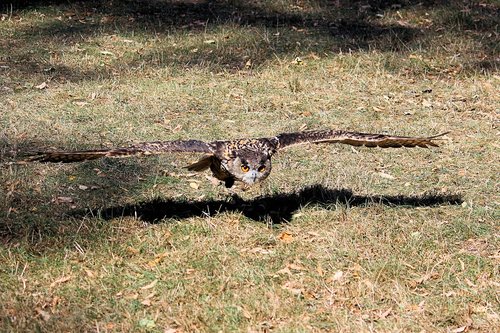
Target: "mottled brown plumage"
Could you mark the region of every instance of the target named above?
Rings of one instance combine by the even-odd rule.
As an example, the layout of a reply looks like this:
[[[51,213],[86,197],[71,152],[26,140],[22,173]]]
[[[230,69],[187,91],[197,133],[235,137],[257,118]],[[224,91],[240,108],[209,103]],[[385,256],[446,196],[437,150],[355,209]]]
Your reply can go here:
[[[187,140],[147,142],[119,148],[78,151],[68,152],[64,151],[42,152],[37,153],[28,158],[27,161],[51,162],[76,162],[104,157],[117,157],[140,156],[167,153],[184,152],[206,153],[204,157],[197,162],[186,167],[190,170],[199,172],[210,168],[214,176],[225,183],[227,187],[232,187],[236,180],[251,185],[268,177],[271,171],[271,157],[279,150],[295,145],[310,143],[339,143],[358,146],[390,148],[409,147],[438,147],[434,140],[448,133],[445,133],[429,137],[411,137],[364,133],[335,130],[320,130],[289,133],[283,133],[274,137],[266,138],[205,142],[197,140]]]

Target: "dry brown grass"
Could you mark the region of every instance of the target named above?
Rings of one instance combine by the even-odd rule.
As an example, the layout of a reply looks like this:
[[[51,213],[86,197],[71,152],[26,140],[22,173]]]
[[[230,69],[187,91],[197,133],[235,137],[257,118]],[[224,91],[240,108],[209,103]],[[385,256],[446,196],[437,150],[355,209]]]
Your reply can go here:
[[[499,280],[498,111],[498,3],[469,4],[465,2],[391,5],[379,0],[368,7],[362,2],[280,1],[213,2],[157,0],[46,4],[42,1],[24,1],[24,5],[0,7],[3,13],[0,29],[0,161],[0,240],[0,325],[2,331],[123,331],[188,332],[194,331],[353,332],[494,332],[500,324]],[[276,157],[271,179],[231,202],[221,188],[213,185],[202,175],[189,175],[180,168],[197,156],[164,156],[145,159],[103,160],[73,165],[9,165],[27,151],[50,147],[77,149],[125,144],[136,141],[185,138],[212,139],[267,136],[303,128],[337,128],[408,135],[428,135],[452,131],[437,149],[385,150],[336,146],[316,146],[292,149]]]

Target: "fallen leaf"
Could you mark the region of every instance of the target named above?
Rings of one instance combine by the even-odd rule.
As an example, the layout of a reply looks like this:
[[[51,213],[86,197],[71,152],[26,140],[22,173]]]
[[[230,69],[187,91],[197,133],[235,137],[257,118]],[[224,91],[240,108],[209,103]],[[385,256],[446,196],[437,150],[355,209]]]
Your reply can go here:
[[[464,326],[451,330],[452,333],[457,333],[464,332],[467,327],[468,326]]]
[[[167,328],[162,332],[165,333],[174,333],[178,332],[178,330],[174,328]]]
[[[434,279],[438,277],[440,275],[437,273],[429,273],[424,275],[419,278],[418,278],[413,281],[417,284],[421,284],[431,279]]]
[[[292,62],[292,64],[297,65],[302,65],[304,64],[303,60],[299,57],[296,57]]]
[[[293,237],[292,234],[286,231],[283,231],[278,237],[278,239],[285,243],[291,243],[293,241]]]
[[[418,304],[412,304],[407,307],[408,310],[410,311],[419,312],[423,312],[424,310],[425,301],[422,301]]]
[[[101,16],[100,23],[103,24],[108,24],[113,21],[113,17],[107,16],[103,16],[102,18]]]
[[[150,299],[146,299],[142,301],[141,304],[147,306],[151,306],[151,301]]]
[[[80,185],[77,187],[81,190],[87,190],[88,188],[89,187],[84,185]]]
[[[284,267],[286,268],[283,268],[277,271],[276,274],[290,275],[292,274],[289,268],[288,267]]]
[[[74,101],[73,104],[78,106],[82,107],[89,104],[88,102],[82,101]]]
[[[322,268],[321,264],[318,264],[317,269],[316,267],[316,271],[319,275],[320,276],[324,276],[324,270]]]
[[[388,309],[379,315],[379,318],[382,319],[383,319],[389,316],[392,311],[392,308],[390,308]]]
[[[256,248],[248,249],[242,249],[241,252],[257,253],[262,254],[270,254],[274,252],[271,250],[265,249],[261,247],[254,247]]]
[[[333,278],[333,281],[340,281],[338,280],[342,279],[343,275],[344,275],[343,271],[339,271],[335,272],[335,273],[332,278]]]
[[[134,300],[138,299],[138,295],[139,297],[138,293],[132,293],[134,294],[129,294],[124,297],[126,299],[130,300]]]
[[[303,271],[308,270],[304,267],[293,263],[289,264],[288,263],[287,267],[293,270],[299,271]]]
[[[199,184],[194,182],[190,182],[189,185],[190,187],[194,189],[198,189],[199,188]]]
[[[144,318],[140,320],[139,321],[139,326],[147,328],[152,328],[156,327],[156,324],[154,320],[148,318]]]
[[[50,318],[51,317],[49,313],[39,308],[36,308],[36,312],[41,316],[44,321],[48,321]]]
[[[468,286],[472,288],[476,288],[478,286],[476,285],[471,281],[467,278],[465,278],[465,282]]]
[[[104,51],[100,51],[100,54],[108,56],[114,56],[114,53],[109,51],[103,50]]]
[[[297,287],[292,284],[294,283],[288,282],[282,286],[282,289],[288,290],[290,292],[295,295],[299,295],[303,294],[303,289]]]
[[[90,278],[95,278],[96,276],[96,274],[92,271],[88,269],[85,269],[85,271],[86,275]]]
[[[51,283],[50,287],[52,288],[58,284],[64,283],[70,280],[71,280],[72,277],[70,276],[64,276],[60,278]]]
[[[109,330],[113,330],[116,326],[116,324],[111,322],[107,323],[106,322],[105,327]]]
[[[432,102],[427,100],[423,100],[422,102],[422,106],[427,107],[432,107]]]
[[[154,296],[156,295],[156,291],[151,292],[149,295],[148,294],[145,298],[144,296],[145,301],[146,299],[150,299]]]
[[[52,309],[53,309],[61,302],[61,298],[57,296],[56,296],[52,299],[51,304]]]
[[[140,253],[140,250],[137,249],[130,246],[125,250],[131,255],[134,255]]]
[[[141,290],[145,290],[153,288],[158,282],[158,280],[156,279],[154,280],[150,283],[140,288]]]
[[[95,171],[97,176],[104,177],[106,177],[106,174],[104,172],[97,168],[94,168],[93,171]]]
[[[241,311],[244,318],[245,317],[247,319],[251,319],[252,317],[252,315],[250,311],[245,308],[241,307]]]
[[[58,203],[56,204],[65,203],[72,203],[74,202],[73,198],[69,197],[58,197],[54,199],[53,198],[53,202]]]
[[[327,283],[332,283],[340,281],[343,277],[344,276],[344,272],[339,270],[340,271],[336,271],[333,276],[332,276],[327,279]]]
[[[379,172],[376,174],[382,178],[388,179],[390,180],[394,180],[395,178],[395,177],[387,173],[381,172]]]
[[[168,252],[163,252],[165,253],[160,254],[154,259],[148,262],[147,265],[152,268],[153,267],[154,267],[164,259],[168,254]]]
[[[42,90],[46,88],[47,88],[47,84],[46,82],[42,82],[42,83],[34,87],[37,89]]]

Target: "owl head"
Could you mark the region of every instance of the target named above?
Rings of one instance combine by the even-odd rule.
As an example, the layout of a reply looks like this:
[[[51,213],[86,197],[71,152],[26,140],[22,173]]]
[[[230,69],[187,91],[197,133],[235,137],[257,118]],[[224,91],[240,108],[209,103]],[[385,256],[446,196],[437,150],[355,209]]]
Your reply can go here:
[[[235,179],[250,185],[263,180],[270,174],[272,166],[271,165],[271,158],[267,153],[251,150],[240,150],[235,153],[235,157],[227,162],[227,169]]]

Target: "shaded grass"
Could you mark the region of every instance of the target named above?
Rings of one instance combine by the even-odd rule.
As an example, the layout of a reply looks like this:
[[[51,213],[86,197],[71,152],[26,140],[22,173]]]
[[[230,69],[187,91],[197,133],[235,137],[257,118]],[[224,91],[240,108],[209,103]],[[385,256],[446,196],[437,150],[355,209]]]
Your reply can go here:
[[[0,115],[0,162],[16,161],[26,152],[44,148],[80,149],[121,145],[139,141],[195,138],[204,140],[268,136],[304,128],[337,128],[408,135],[428,135],[452,131],[436,150],[374,150],[336,146],[317,146],[292,149],[275,157],[273,173],[267,182],[233,200],[201,175],[190,175],[180,169],[198,156],[166,156],[144,159],[90,161],[76,165],[0,165],[0,291],[0,326],[5,331],[199,331],[362,331],[447,332],[458,329],[491,332],[499,325],[498,280],[498,104],[498,7],[493,1],[476,4],[461,2],[356,2],[224,2],[64,2],[26,1],[5,12],[0,27],[0,86],[3,99]]]

